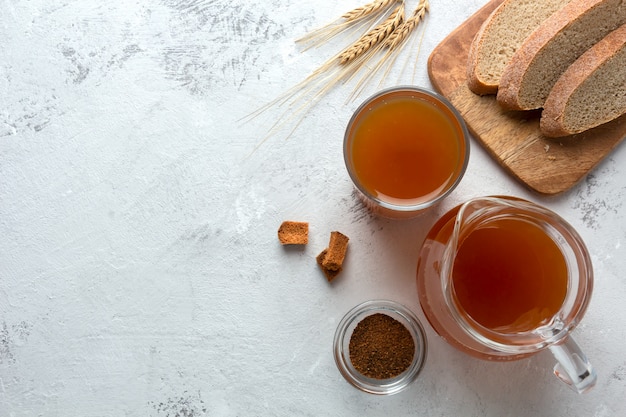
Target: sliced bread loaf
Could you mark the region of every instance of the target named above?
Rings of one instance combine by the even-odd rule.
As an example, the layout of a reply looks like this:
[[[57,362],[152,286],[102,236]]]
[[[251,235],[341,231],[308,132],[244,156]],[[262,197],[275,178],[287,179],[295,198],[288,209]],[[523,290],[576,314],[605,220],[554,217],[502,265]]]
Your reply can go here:
[[[528,110],[541,108],[555,83],[562,73],[583,53],[609,33],[626,22],[626,0],[573,0],[546,19],[523,43],[506,66],[502,75],[497,95],[497,101],[503,108],[511,110]]]
[[[626,23],[619,28],[612,32],[587,51],[568,68],[558,80],[545,102],[540,121],[540,128],[543,134],[550,137],[556,137],[579,133],[612,120],[626,113]]]
[[[547,18],[571,0],[506,0],[495,9],[483,24],[476,35],[470,47],[467,71],[468,86],[475,94],[496,94],[501,76],[506,65],[525,39]]]

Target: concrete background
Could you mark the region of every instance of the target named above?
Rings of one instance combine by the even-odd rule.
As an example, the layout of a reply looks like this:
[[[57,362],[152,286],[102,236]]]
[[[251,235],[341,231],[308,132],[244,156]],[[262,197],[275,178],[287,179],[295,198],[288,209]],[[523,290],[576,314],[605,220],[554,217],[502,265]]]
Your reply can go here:
[[[415,220],[396,222],[373,217],[356,199],[342,161],[342,138],[346,123],[361,99],[385,86],[410,83],[430,88],[426,67],[428,54],[445,36],[485,3],[481,0],[433,0],[421,44],[407,47],[385,81],[372,81],[352,100],[355,81],[329,89],[316,105],[299,114],[292,106],[273,106],[252,120],[241,120],[298,83],[344,45],[344,37],[303,53],[293,40],[364,3],[356,0],[304,2],[292,0],[111,0],[1,0],[0,35],[0,416],[403,416],[625,416],[626,372],[626,278],[626,149],[622,144],[576,187],[554,198],[535,195],[510,177],[474,141],[468,171],[460,186],[441,206]],[[447,209],[473,196],[504,193],[527,198],[553,209],[576,227],[590,248],[596,272],[595,293],[586,317],[574,334],[600,375],[596,389],[583,397],[573,394],[551,375],[553,359],[546,351],[518,363],[491,364],[462,355],[437,337],[425,321],[430,353],[419,380],[401,394],[383,398],[362,393],[343,381],[332,359],[332,338],[339,320],[352,306],[371,298],[388,298],[405,304],[423,319],[417,300],[414,275],[418,250],[428,228]],[[329,286],[315,264],[315,256],[326,246],[330,230],[339,230],[351,237],[344,273]],[[310,222],[310,243],[303,249],[287,249],[277,244],[276,229],[286,219]],[[290,135],[295,123],[282,115],[306,116]],[[288,122],[266,137],[276,120]]]

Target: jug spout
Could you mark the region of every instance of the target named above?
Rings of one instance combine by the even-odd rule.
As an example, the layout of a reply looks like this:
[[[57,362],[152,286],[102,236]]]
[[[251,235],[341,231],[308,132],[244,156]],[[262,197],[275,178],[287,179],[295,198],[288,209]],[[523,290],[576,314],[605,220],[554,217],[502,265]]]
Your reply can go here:
[[[569,387],[580,394],[587,392],[595,386],[597,379],[597,375],[593,367],[574,339],[570,336],[561,343],[550,346],[550,350],[558,362],[554,367],[554,374]]]
[[[475,224],[480,223],[484,219],[488,219],[498,214],[502,214],[514,210],[524,210],[528,212],[540,211],[537,207],[523,200],[510,197],[505,198],[497,196],[488,196],[486,197],[478,197],[467,201],[460,206],[455,219],[453,232],[451,238],[451,243],[458,243],[459,237],[467,231],[473,228]]]
[[[508,207],[515,203],[495,197],[479,197],[470,200],[460,205],[454,219],[453,227],[446,244],[444,259],[448,261],[454,260],[458,246],[462,239],[462,235],[467,234],[474,224],[479,223],[482,218],[490,216],[494,211],[504,207]],[[450,261],[445,264],[443,275],[446,277],[450,275],[452,266]]]

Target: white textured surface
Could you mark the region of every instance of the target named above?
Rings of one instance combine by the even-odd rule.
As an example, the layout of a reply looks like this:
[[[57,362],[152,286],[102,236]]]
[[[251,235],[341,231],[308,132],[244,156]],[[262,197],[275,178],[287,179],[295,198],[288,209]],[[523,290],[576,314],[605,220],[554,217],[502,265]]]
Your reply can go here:
[[[479,146],[473,146],[469,169],[459,188],[440,208],[416,220],[397,223],[371,217],[355,199],[341,156],[343,129],[359,100],[345,102],[352,88],[336,87],[315,107],[288,141],[278,133],[250,154],[283,109],[273,108],[248,124],[239,120],[303,79],[337,49],[332,46],[301,53],[292,41],[364,1],[226,0],[4,0],[0,2],[0,302],[0,416],[383,416],[626,416],[626,308],[626,147],[621,146],[573,190],[552,199],[534,195],[503,173]],[[427,230],[442,211],[472,196],[506,193],[532,199],[558,212],[577,228],[589,246],[595,266],[596,288],[588,313],[575,335],[600,373],[596,390],[584,396],[574,395],[551,375],[553,360],[547,352],[517,363],[491,364],[467,357],[443,343],[425,323],[431,345],[426,365],[418,381],[402,394],[383,398],[364,394],[345,383],[334,365],[331,348],[334,329],[347,309],[370,298],[387,298],[402,302],[422,317],[415,293],[416,253]],[[429,88],[425,59],[437,43],[483,4],[483,0],[433,0],[414,80],[397,66],[386,85],[410,82]],[[336,282],[327,284],[313,259],[325,247],[330,230],[340,230],[351,237],[346,267]],[[310,244],[301,251],[279,247],[275,230],[283,219],[310,221]]]

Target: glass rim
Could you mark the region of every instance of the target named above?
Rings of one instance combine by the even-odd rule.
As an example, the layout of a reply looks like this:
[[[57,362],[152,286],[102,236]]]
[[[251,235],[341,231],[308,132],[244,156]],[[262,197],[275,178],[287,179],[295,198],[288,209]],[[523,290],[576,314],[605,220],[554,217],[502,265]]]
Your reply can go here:
[[[352,182],[359,192],[379,206],[385,209],[397,212],[417,212],[432,207],[449,195],[460,183],[467,169],[469,163],[470,149],[469,132],[466,124],[460,113],[449,100],[434,91],[422,87],[407,85],[401,85],[381,90],[370,96],[359,105],[353,113],[348,123],[344,134],[343,149],[344,162]],[[464,154],[462,162],[454,172],[454,178],[450,178],[441,192],[433,198],[413,204],[397,204],[387,201],[375,196],[363,187],[355,173],[348,155],[352,153],[349,147],[351,140],[350,133],[352,127],[364,108],[373,101],[385,95],[403,91],[417,93],[429,98],[443,105],[452,115],[451,121],[456,122],[461,133],[458,143],[463,145]]]

